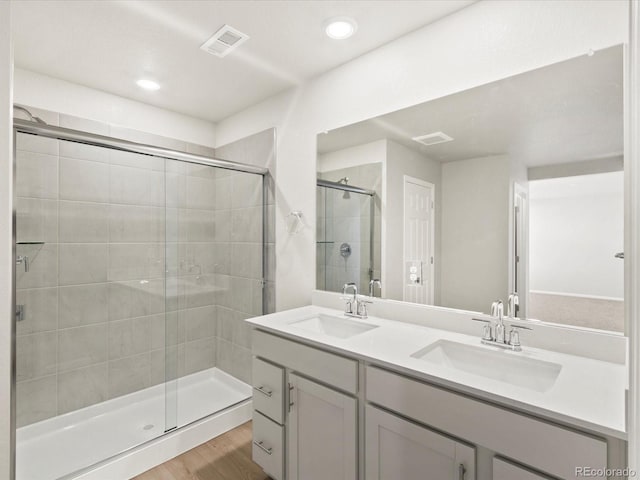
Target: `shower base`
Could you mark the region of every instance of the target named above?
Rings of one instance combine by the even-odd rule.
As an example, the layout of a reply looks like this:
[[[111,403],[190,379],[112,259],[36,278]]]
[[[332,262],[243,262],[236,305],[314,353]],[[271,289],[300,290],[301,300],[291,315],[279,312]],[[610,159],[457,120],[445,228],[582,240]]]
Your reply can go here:
[[[76,411],[19,428],[16,437],[16,480],[88,479],[121,480],[127,479],[192,448],[250,419],[251,411],[251,387],[215,367],[177,379],[177,408],[165,409],[165,402],[171,403],[175,383],[161,384]],[[174,422],[177,414],[177,425],[185,426],[164,434],[165,421]]]

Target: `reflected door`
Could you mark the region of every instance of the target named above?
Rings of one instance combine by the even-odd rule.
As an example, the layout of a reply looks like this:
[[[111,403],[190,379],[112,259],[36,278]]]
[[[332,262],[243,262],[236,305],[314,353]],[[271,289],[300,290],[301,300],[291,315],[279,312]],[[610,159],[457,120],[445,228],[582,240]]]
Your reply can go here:
[[[435,185],[411,177],[405,176],[404,183],[404,301],[415,303],[433,304],[434,298],[434,196]]]

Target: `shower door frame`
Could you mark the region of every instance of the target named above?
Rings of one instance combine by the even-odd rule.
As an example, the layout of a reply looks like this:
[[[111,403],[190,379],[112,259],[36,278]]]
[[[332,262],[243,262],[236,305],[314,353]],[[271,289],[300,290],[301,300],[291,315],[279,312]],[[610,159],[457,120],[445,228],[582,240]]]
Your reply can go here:
[[[169,149],[91,133],[20,119],[13,117],[13,163],[12,234],[12,279],[11,337],[11,377],[10,381],[12,437],[10,441],[11,455],[13,459],[12,480],[15,478],[16,438],[17,425],[16,420],[16,386],[17,382],[16,367],[16,293],[17,287],[16,280],[17,206],[16,179],[17,151],[16,139],[18,134],[29,134],[58,140],[67,141],[138,154],[148,155],[160,158],[247,173],[261,175],[263,192],[262,217],[262,306],[264,315],[266,304],[266,294],[265,290],[267,273],[266,247],[267,227],[267,208],[266,195],[268,168],[261,167]],[[187,425],[178,425],[153,439],[134,446],[116,454],[116,456],[141,446]],[[220,412],[213,412],[205,418]]]

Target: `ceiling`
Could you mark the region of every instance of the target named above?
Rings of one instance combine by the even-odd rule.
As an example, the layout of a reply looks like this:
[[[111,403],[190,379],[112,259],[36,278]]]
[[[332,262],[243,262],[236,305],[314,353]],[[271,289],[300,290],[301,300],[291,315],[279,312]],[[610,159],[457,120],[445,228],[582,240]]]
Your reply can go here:
[[[528,167],[565,163],[621,155],[623,150],[623,51],[620,45],[539,69],[345,127],[318,136],[318,153],[326,153],[386,138],[394,140],[420,152],[432,159],[444,162],[503,154],[507,154]],[[410,138],[439,131],[453,137],[453,141],[430,146],[421,146]]]
[[[12,25],[16,66],[185,114],[215,122],[258,102],[351,60],[382,45],[471,4],[474,0],[312,1],[114,1],[110,0],[90,1],[23,1],[12,3]],[[249,35],[250,39],[225,58],[212,56],[198,48],[225,23]],[[326,20],[338,16],[350,16],[358,23],[357,33],[348,40],[332,40],[324,34],[323,25]],[[163,87],[155,92],[145,92],[134,84],[141,76],[157,80]]]

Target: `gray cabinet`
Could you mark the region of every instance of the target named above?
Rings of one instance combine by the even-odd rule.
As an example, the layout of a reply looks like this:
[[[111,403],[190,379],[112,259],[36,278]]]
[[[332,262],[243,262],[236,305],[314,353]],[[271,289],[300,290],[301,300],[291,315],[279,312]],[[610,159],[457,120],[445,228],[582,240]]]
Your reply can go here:
[[[475,480],[475,449],[466,444],[428,429],[372,406],[368,405],[366,409],[366,452],[365,456],[366,480]]]
[[[290,408],[287,432],[288,440],[288,480],[357,480],[357,400],[352,397],[294,374],[289,374],[290,389]]]

